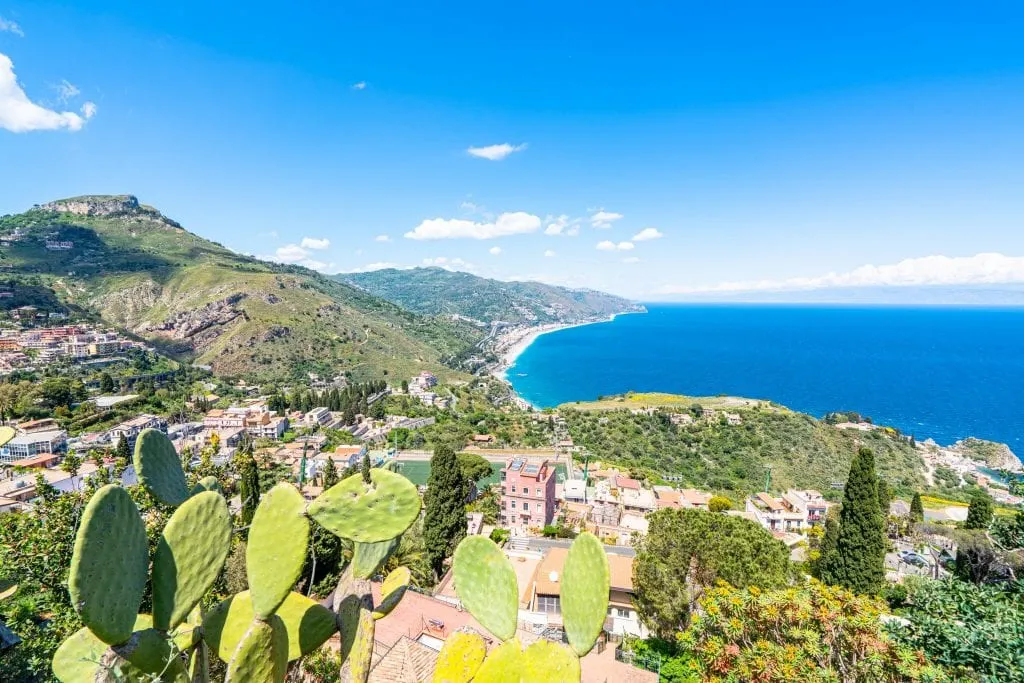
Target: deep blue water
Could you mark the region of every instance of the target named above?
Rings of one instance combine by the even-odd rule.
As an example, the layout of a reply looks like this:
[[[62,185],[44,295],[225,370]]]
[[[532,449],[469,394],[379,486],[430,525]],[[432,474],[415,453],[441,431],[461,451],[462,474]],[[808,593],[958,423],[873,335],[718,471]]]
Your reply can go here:
[[[610,322],[573,328],[540,336],[518,359],[507,375],[520,396],[541,407],[629,391],[661,391],[698,396],[726,394],[771,400],[819,417],[833,410],[853,410],[922,439],[930,437],[945,445],[970,435],[1007,443],[1019,456],[1024,455],[1024,309],[849,307],[758,305],[651,305],[647,314],[623,315]]]

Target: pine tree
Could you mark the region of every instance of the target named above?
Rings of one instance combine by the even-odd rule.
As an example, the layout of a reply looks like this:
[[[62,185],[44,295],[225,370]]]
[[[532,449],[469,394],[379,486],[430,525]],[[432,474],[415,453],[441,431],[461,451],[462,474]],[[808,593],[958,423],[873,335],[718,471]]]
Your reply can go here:
[[[968,529],[987,529],[992,520],[993,514],[992,500],[986,495],[979,492],[974,495],[971,500],[968,511],[968,515],[964,527]]]
[[[873,450],[862,447],[853,459],[845,490],[834,551],[824,558],[820,571],[822,576],[827,578],[828,583],[845,587],[857,593],[877,593],[882,587],[885,575],[884,560],[886,548],[883,519],[879,507],[877,478],[875,472]]]
[[[915,492],[910,507],[910,517],[912,522],[921,522],[924,518],[923,506],[920,493]]]
[[[238,469],[240,477],[239,486],[239,494],[242,506],[241,511],[241,521],[243,527],[248,527],[251,523],[261,495],[258,467],[250,447],[239,450],[238,461]]]
[[[466,534],[465,501],[467,486],[454,450],[445,444],[435,447],[425,498],[424,537],[425,550],[429,564],[438,579],[442,576],[446,559]]]

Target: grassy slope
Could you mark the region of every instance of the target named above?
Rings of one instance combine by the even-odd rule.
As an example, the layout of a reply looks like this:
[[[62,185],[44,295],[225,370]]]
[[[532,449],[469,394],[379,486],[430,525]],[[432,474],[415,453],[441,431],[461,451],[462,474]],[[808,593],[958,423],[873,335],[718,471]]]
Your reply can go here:
[[[441,364],[444,357],[463,351],[479,334],[472,328],[409,313],[399,307],[305,269],[269,264],[238,254],[183,230],[153,211],[99,218],[35,211],[0,219],[0,234],[10,234],[16,226],[28,235],[4,251],[4,262],[9,273],[34,276],[53,289],[63,301],[98,310],[104,318],[156,342],[173,355],[195,357],[198,362],[211,364],[220,375],[248,374],[261,379],[284,379],[312,371],[328,373],[350,370],[355,378],[380,377],[385,370],[403,378],[426,368],[450,377],[458,374]],[[246,295],[236,306],[245,315],[222,328],[216,337],[195,345],[163,338],[151,329],[174,314],[193,310],[235,294]],[[46,238],[74,240],[76,248],[68,253],[44,250]],[[263,336],[269,329],[288,328],[272,339]]]
[[[837,429],[811,417],[771,403],[724,397],[695,398],[657,394],[635,394],[626,398],[561,406],[574,440],[595,454],[619,464],[648,471],[656,475],[681,475],[686,485],[747,493],[763,489],[768,465],[772,466],[772,489],[777,490],[794,486],[819,488],[822,492],[838,494],[830,489],[832,483],[845,481],[852,456],[861,445],[874,449],[880,474],[901,492],[923,489],[922,460],[908,443],[879,431],[863,432]],[[667,412],[684,411],[694,404],[740,414],[743,424],[736,426],[699,420],[694,425],[675,427],[668,422]],[[634,415],[627,409],[661,406],[666,414]]]
[[[410,310],[429,315],[456,314],[483,321],[530,322],[578,321],[634,310],[635,306],[627,300],[604,293],[588,290],[575,290],[533,282],[506,282],[479,277],[468,273],[448,271],[440,268],[416,268],[403,270],[391,269],[335,276],[339,280],[351,283],[371,293],[394,302]]]

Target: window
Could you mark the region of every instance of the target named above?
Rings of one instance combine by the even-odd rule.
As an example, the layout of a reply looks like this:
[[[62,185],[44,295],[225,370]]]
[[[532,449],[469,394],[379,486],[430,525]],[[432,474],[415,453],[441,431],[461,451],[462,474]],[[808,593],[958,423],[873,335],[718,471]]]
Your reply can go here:
[[[516,493],[516,486],[513,484],[511,487],[511,491],[512,493]]]
[[[511,509],[516,509],[516,502],[517,501],[513,500],[511,502]]]
[[[632,618],[632,614],[631,610],[626,609],[612,606],[608,610],[608,615],[612,617],[625,618]]]
[[[539,497],[543,496],[542,495],[542,490],[541,488],[537,488],[536,491],[536,495]]]
[[[525,501],[523,503],[523,508],[522,506],[523,511],[529,511],[529,502]]]
[[[537,611],[552,614],[560,614],[560,598],[557,596],[538,596],[537,601]]]

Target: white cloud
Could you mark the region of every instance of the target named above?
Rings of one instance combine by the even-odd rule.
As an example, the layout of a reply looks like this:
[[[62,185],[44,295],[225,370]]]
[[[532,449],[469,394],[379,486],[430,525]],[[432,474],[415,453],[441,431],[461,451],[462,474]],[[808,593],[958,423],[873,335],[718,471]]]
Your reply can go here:
[[[598,243],[596,247],[598,250],[607,251],[628,251],[634,249],[634,245],[632,242],[624,241],[616,243],[609,240],[605,240]]]
[[[489,253],[492,255],[497,255],[501,254],[502,250],[499,246],[495,246],[489,249]]]
[[[73,84],[66,80],[62,80],[60,84],[53,86],[57,92],[59,101],[63,104],[67,104],[68,101],[80,95],[80,90]]]
[[[327,249],[330,245],[329,239],[325,238],[321,238],[303,237],[300,244],[302,249],[321,250]]]
[[[557,254],[556,253],[555,251],[549,249],[544,252],[544,256],[547,257],[553,257]]]
[[[593,228],[606,229],[612,227],[612,223],[621,219],[625,216],[618,213],[605,211],[603,208],[594,213],[590,218],[590,222]]]
[[[576,218],[572,219],[568,216],[564,214],[556,217],[548,216],[546,220],[548,224],[544,231],[546,235],[558,235],[575,236],[579,234],[579,229],[580,219]]]
[[[654,240],[663,237],[663,233],[652,227],[648,227],[643,229],[631,238],[634,242]]]
[[[481,147],[470,147],[466,150],[471,156],[496,161],[504,159],[513,153],[525,150],[528,147],[526,143],[514,146],[507,143],[503,143]]]
[[[352,89],[359,91],[366,89],[367,85],[366,81],[361,81],[352,85]]]
[[[67,111],[63,112],[53,111],[31,101],[18,83],[14,70],[13,62],[5,55],[0,52],[0,128],[16,133],[43,130],[67,129],[73,131],[78,131],[84,126],[85,122],[95,114],[97,108],[89,101],[82,107],[81,114]]]
[[[623,263],[631,264],[640,262],[640,258],[635,256],[631,257],[627,257],[623,259]]]
[[[3,17],[0,17],[0,32],[8,32],[23,38],[25,34],[19,25],[13,21],[4,19]]]
[[[502,213],[495,221],[484,223],[463,219],[445,219],[441,218],[425,220],[413,230],[404,234],[407,239],[420,240],[454,239],[458,238],[487,239],[516,234],[534,233],[541,226],[541,219],[537,216],[524,212]]]
[[[311,258],[311,254],[306,247],[295,244],[288,244],[276,249],[274,254],[270,256],[263,256],[259,255],[255,257],[262,260],[273,261],[281,263],[300,265],[314,270],[323,271],[328,271],[334,268],[334,264]],[[308,238],[304,238],[303,240],[304,244]]]
[[[984,253],[969,257],[950,257],[938,255],[903,260],[898,263],[878,266],[866,265],[844,273],[830,273],[816,277],[797,277],[779,280],[723,282],[716,285],[692,287],[680,286],[665,286],[659,291],[666,294],[793,290],[806,290],[857,287],[895,287],[951,285],[976,285],[1024,283],[1024,257],[1011,257],[996,253]]]
[[[458,257],[453,258],[443,257],[425,258],[422,261],[422,265],[429,267],[440,267],[446,270],[452,271],[459,270],[473,272],[477,269],[475,265]]]
[[[373,241],[380,242],[392,242],[391,237],[385,234],[382,234],[375,237]]]

